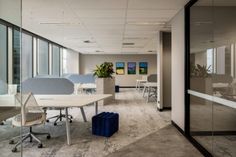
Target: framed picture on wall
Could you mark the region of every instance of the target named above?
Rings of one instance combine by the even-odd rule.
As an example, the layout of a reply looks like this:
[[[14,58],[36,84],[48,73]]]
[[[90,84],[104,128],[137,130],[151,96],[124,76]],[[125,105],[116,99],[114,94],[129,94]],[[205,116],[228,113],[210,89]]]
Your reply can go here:
[[[128,69],[127,68],[128,74],[136,74],[136,62],[129,62],[127,63],[127,67]]]
[[[116,62],[116,74],[119,75],[124,75],[125,73],[125,63],[123,62]]]
[[[139,74],[143,75],[148,74],[148,63],[146,62],[139,62]]]

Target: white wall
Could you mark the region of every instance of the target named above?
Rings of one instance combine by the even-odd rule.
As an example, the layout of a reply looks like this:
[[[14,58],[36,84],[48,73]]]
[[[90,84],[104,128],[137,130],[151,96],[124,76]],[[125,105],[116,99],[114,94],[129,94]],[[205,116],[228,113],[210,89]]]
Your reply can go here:
[[[171,66],[171,70],[172,68],[171,74],[172,76],[171,81],[172,85],[171,89],[172,93],[172,108],[171,115],[172,121],[174,121],[180,128],[184,130],[185,125],[184,124],[184,117],[185,119],[184,113],[185,115],[184,109],[185,111],[184,102],[184,75],[185,77],[184,70],[184,62],[185,54],[184,56],[185,51],[185,47],[184,28],[184,9],[183,9],[173,18],[171,22],[172,24],[172,50],[171,55],[172,53]]]
[[[0,18],[1,18],[16,25],[21,26],[21,0],[0,0]]]
[[[157,58],[156,54],[148,55],[137,55],[139,54],[131,55],[105,55],[99,54],[101,55],[87,54],[80,54],[80,74],[83,74],[92,73],[95,68],[95,66],[100,64],[106,61],[107,62],[113,62],[114,66],[114,71],[115,69],[115,63],[118,62],[125,62],[125,75],[115,75],[116,80],[116,84],[122,86],[135,86],[136,80],[136,79],[140,79],[143,75],[139,75],[138,66],[139,68],[139,62],[148,62],[148,74],[156,74],[157,72]],[[136,75],[128,75],[127,72],[127,62],[136,62]]]

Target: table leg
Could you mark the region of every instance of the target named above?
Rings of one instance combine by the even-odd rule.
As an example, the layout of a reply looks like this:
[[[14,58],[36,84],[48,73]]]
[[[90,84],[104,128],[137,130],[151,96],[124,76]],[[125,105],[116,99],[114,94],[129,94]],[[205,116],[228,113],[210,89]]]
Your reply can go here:
[[[99,114],[98,113],[98,102],[94,102],[95,104],[94,103],[95,107],[95,115]]]
[[[87,120],[83,107],[80,107],[80,108],[82,115],[82,116],[84,120],[84,122],[87,122]]]
[[[138,85],[138,91],[140,91],[141,90],[140,85],[141,87],[141,82],[139,80]]]
[[[148,91],[147,102],[149,102],[150,92],[150,87],[148,87]]]
[[[143,97],[145,97],[146,87],[144,84],[143,93]]]
[[[65,108],[66,122],[66,126],[67,140],[67,144],[70,145],[71,145],[70,131],[70,123],[68,119],[68,108]]]

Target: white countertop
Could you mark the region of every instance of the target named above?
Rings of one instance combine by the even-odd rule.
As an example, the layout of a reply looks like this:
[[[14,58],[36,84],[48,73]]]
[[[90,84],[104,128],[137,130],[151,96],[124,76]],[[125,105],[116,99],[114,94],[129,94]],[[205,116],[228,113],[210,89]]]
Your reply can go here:
[[[157,82],[148,82],[146,83],[142,84],[147,87],[157,87]]]
[[[40,107],[63,107],[78,107],[85,106],[92,103],[108,98],[112,96],[113,95],[107,94],[93,94],[89,95],[33,95],[36,101]],[[15,99],[14,95],[0,95],[0,107],[20,107],[20,105],[19,103],[15,103]]]

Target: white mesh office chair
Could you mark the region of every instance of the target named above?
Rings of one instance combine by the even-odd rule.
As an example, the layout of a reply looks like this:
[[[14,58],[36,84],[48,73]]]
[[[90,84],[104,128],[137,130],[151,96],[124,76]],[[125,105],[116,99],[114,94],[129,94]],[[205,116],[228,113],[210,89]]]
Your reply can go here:
[[[46,120],[46,115],[41,109],[38,105],[35,99],[31,93],[27,94],[17,94],[15,99],[16,101],[16,103],[22,104],[21,110],[21,114],[16,115],[13,119],[12,121],[12,125],[18,127],[27,127],[29,128],[29,132],[20,136],[14,138],[10,140],[10,144],[14,144],[15,140],[15,139],[20,138],[20,139],[16,144],[12,150],[12,152],[16,152],[19,145],[27,139],[29,138],[31,143],[33,139],[37,141],[38,143],[38,148],[42,148],[43,147],[42,142],[35,136],[38,135],[47,135],[47,139],[50,139],[51,137],[49,133],[37,133],[32,131],[32,127],[38,125],[44,124]]]
[[[68,95],[73,94],[74,90],[74,86],[72,82],[64,78],[37,77],[38,78],[32,78],[28,79],[23,82],[22,83],[22,91],[23,93],[27,93],[32,92],[33,94],[42,95]],[[57,125],[58,120],[63,121],[61,120],[67,116],[63,113],[61,112],[65,109],[63,108],[48,108],[46,109],[60,110],[59,115],[54,116],[47,119],[47,123],[48,122],[52,119],[55,119],[54,124],[55,125]],[[71,123],[73,118],[71,115],[68,115],[68,118]]]

